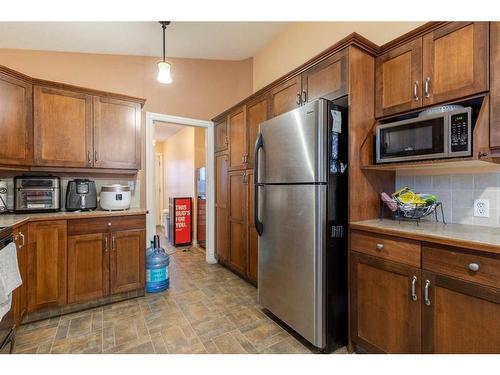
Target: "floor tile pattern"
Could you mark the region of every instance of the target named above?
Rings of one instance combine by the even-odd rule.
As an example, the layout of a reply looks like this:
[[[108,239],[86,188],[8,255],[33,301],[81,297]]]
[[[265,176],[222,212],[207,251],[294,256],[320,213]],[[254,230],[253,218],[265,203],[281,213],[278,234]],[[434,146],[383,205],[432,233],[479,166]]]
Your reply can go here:
[[[80,312],[28,324],[21,326],[17,334],[16,353],[135,353],[139,354],[168,353],[310,353],[309,349],[279,325],[263,313],[257,302],[257,289],[220,265],[210,265],[205,262],[205,253],[195,248],[187,251],[171,251],[170,276],[170,287],[167,291]]]

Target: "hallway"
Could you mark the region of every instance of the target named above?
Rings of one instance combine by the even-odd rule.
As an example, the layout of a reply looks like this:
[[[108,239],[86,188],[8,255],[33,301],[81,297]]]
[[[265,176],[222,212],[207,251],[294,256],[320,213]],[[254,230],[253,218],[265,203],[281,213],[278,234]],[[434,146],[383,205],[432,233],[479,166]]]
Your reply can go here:
[[[257,290],[252,286],[221,266],[206,264],[204,253],[197,249],[185,251],[169,248],[170,258],[170,289],[164,292],[68,315],[29,324],[19,327],[15,353],[233,353],[311,353],[306,347],[262,312],[257,302]]]

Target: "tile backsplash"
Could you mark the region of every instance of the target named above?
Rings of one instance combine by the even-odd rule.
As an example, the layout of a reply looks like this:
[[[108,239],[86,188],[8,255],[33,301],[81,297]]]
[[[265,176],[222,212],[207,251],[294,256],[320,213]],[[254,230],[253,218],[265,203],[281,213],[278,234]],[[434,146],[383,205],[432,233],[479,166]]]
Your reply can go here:
[[[96,189],[98,197],[102,186],[109,184],[117,184],[127,185],[131,181],[133,182],[134,188],[131,192],[131,208],[140,208],[140,185],[139,181],[134,178],[127,179],[119,178],[114,179],[109,177],[103,178],[97,177],[93,177],[88,179],[95,181]],[[81,176],[61,176],[61,197],[62,209],[65,210],[65,205],[66,189],[68,181],[78,178],[86,178]],[[8,196],[7,197],[7,206],[9,209],[13,209],[14,193],[14,187],[13,178],[0,178],[0,180],[7,181]]]
[[[435,194],[442,203],[446,221],[450,223],[470,224],[496,227],[500,227],[500,173],[485,173],[481,174],[463,174],[431,175],[396,175],[396,189],[407,186],[417,192]],[[490,214],[488,218],[480,217],[474,217],[473,212],[473,205],[476,199],[489,199]],[[432,214],[428,219],[433,220]]]

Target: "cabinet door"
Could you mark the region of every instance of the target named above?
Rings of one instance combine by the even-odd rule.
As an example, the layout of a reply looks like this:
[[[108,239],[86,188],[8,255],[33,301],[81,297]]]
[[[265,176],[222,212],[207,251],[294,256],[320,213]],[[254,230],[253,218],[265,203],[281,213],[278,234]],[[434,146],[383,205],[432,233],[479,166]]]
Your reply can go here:
[[[490,54],[491,52],[490,61],[490,98],[491,102],[490,107],[491,112],[490,125],[490,147],[494,149],[500,149],[500,22],[490,22]]]
[[[420,269],[375,258],[354,252],[350,252],[350,286],[351,294],[350,298],[351,338],[357,344],[372,352],[399,353],[421,353],[421,314]]]
[[[77,303],[100,298],[108,294],[109,277],[108,272],[108,261],[109,239],[107,234],[103,233],[68,236],[68,304]]]
[[[28,236],[28,228],[26,224],[13,230],[13,235],[17,248],[18,265],[22,281],[22,285],[13,291],[13,303],[14,321],[16,326],[20,326],[23,316],[25,315],[27,308],[27,281],[28,242],[27,244]]]
[[[228,146],[229,140],[228,142],[227,125],[227,120],[225,117],[224,119],[220,121],[215,123],[214,128],[215,126],[215,152],[218,152],[226,150]]]
[[[215,249],[217,258],[227,262],[229,257],[228,248],[229,235],[228,234],[228,207],[227,203],[228,197],[227,191],[228,187],[228,162],[226,154],[217,154],[215,157],[215,199],[216,221],[216,244]]]
[[[320,62],[309,69],[302,74],[302,103],[313,101],[319,98],[326,98],[331,100],[346,95],[348,91],[348,75],[347,71],[348,67],[348,50],[345,49],[340,52]]]
[[[428,105],[460,98],[488,90],[488,22],[469,23],[465,22],[455,22],[424,35],[423,40],[423,69],[424,89],[423,104]]]
[[[423,278],[424,297],[426,284],[428,291],[428,299],[424,298],[423,309],[423,352],[428,353],[461,353],[465,354],[484,353],[500,353],[500,289],[487,287],[424,271]]]
[[[28,263],[28,311],[32,312],[41,308],[62,306],[66,304],[67,298],[67,264],[66,221],[61,220],[59,221],[49,221],[35,222],[28,224],[28,242],[29,246]]]
[[[244,171],[229,172],[229,260],[230,265],[242,274],[246,274],[247,264],[247,207],[247,179]]]
[[[246,147],[246,135],[245,112],[245,107],[242,107],[228,116],[229,147],[229,169],[232,170],[245,168],[247,157],[248,157]]]
[[[247,105],[246,119],[247,129],[247,152],[248,158],[247,163],[247,167],[252,167],[254,160],[254,148],[257,137],[259,130],[259,125],[268,119],[269,105],[269,97],[266,95]]]
[[[41,166],[80,167],[92,167],[92,97],[86,94],[51,88],[34,86],[34,154],[35,164]]]
[[[94,166],[101,168],[134,169],[140,169],[141,165],[140,155],[141,149],[141,105],[138,103],[130,102],[102,97],[94,97]]]
[[[115,294],[143,288],[145,284],[145,230],[128,230],[111,233],[110,272],[110,288],[111,294]]]
[[[3,143],[0,149],[0,164],[23,165],[28,165],[32,163],[33,154],[32,153],[33,132],[32,115],[32,85],[19,79],[0,73],[0,139],[9,141]]]
[[[257,283],[258,277],[258,235],[255,227],[254,214],[254,175],[253,170],[247,170],[247,194],[248,198],[247,221],[248,225],[247,236],[248,236],[247,255],[248,260],[247,275],[253,282]]]
[[[301,75],[291,78],[280,85],[272,89],[271,94],[271,118],[294,109],[300,106],[301,102]]]
[[[381,117],[417,108],[422,106],[422,38],[418,38],[389,51],[382,55],[376,58],[376,116]]]

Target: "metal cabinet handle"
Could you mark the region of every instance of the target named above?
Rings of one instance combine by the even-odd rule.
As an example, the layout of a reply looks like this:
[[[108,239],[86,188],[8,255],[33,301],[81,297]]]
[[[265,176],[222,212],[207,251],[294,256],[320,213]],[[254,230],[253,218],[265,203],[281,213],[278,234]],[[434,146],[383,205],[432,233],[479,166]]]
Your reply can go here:
[[[22,240],[22,245],[19,247],[24,247],[26,243],[25,241],[25,237],[23,233],[21,232],[19,232],[19,236],[21,236]]]
[[[415,101],[418,101],[419,100],[418,91],[419,82],[418,80],[414,82],[413,89],[413,97]]]
[[[384,244],[379,243],[377,244],[376,245],[376,249],[380,251],[384,249]]]
[[[304,90],[302,90],[302,94],[301,99],[302,103],[306,103],[307,101],[307,92]]]
[[[243,176],[243,183],[246,184],[247,182],[247,177],[246,173],[247,172],[243,173],[242,178]]]
[[[427,280],[425,281],[424,292],[424,301],[425,305],[430,306],[431,302],[430,298],[429,297],[429,289],[431,284],[429,280]]]
[[[411,296],[413,301],[417,301],[417,294],[416,290],[417,276],[413,276],[411,286]]]
[[[112,236],[112,249],[116,251],[116,241],[115,236]]]
[[[245,162],[245,155],[243,155],[241,161],[242,159],[242,164],[246,163]]]
[[[108,236],[105,236],[104,241],[104,251],[107,252],[108,252],[109,248],[108,247]]]
[[[476,263],[470,263],[468,267],[470,271],[475,272],[477,272],[479,269],[479,265]]]
[[[97,149],[94,154],[95,163],[96,162],[98,161],[98,154]]]
[[[430,96],[430,82],[431,78],[429,77],[428,76],[425,80],[424,89],[424,94],[426,98],[429,98]]]
[[[228,136],[225,136],[224,142],[227,146],[229,142],[228,140]]]
[[[299,92],[297,92],[296,97],[296,103],[299,107],[301,104],[301,93]]]
[[[88,150],[88,156],[87,154],[88,160],[88,164],[90,165],[92,161],[91,158],[91,152],[92,151]]]

